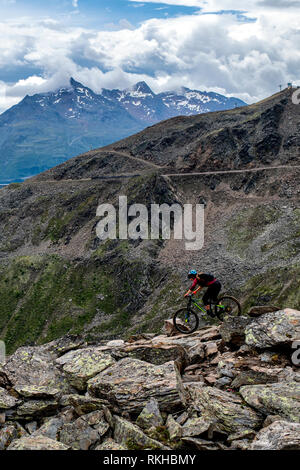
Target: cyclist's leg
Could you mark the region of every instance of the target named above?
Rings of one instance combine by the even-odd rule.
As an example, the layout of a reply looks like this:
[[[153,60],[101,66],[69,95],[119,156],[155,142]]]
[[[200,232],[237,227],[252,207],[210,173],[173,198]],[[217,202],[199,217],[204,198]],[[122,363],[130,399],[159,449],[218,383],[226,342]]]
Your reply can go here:
[[[218,296],[221,289],[221,283],[217,280],[215,283],[208,287],[208,288],[204,296],[203,295],[203,300],[206,310],[212,314],[213,314],[211,306],[212,303],[217,303]]]
[[[209,288],[210,289],[209,287],[206,292],[202,297],[203,303],[208,314],[212,313],[211,312],[211,304]]]

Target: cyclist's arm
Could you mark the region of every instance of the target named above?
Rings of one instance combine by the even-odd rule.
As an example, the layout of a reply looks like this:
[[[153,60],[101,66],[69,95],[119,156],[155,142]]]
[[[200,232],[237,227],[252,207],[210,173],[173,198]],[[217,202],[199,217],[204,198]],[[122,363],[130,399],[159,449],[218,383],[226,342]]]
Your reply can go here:
[[[193,282],[192,286],[191,287],[185,295],[185,297],[193,293],[193,289],[195,288],[197,284],[197,280],[195,279]]]
[[[193,290],[193,294],[195,294],[199,291],[202,290],[202,286],[199,286],[194,292]]]

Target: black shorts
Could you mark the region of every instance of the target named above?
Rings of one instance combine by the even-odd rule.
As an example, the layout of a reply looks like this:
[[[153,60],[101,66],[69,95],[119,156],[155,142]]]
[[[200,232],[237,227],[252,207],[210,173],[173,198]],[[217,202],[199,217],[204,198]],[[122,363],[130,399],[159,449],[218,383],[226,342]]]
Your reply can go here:
[[[216,281],[215,283],[208,287],[206,292],[203,297],[203,301],[204,305],[207,305],[212,302],[216,302],[220,291],[222,286],[221,285],[220,281]]]

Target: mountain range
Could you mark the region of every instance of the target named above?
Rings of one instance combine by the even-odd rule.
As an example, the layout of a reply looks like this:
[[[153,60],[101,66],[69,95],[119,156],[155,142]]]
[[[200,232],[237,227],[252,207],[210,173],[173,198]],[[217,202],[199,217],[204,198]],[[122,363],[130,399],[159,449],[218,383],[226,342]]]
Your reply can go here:
[[[140,131],[148,126],[179,115],[187,116],[214,111],[230,109],[247,104],[236,98],[229,98],[213,92],[203,92],[183,88],[177,92],[154,93],[145,82],[140,82],[131,88],[122,91],[104,89],[98,94],[71,78],[69,87],[46,93],[27,96],[19,103],[0,115],[0,183],[4,184],[15,181],[21,181],[65,161],[74,156],[100,146],[107,145]]]

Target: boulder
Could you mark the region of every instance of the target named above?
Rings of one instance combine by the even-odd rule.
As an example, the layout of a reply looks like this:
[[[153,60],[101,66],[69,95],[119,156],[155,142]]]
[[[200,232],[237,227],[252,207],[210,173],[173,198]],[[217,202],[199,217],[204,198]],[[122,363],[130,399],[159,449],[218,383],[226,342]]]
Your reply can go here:
[[[182,334],[175,328],[174,324],[173,319],[168,319],[164,321],[163,333],[164,333],[168,336],[174,336]],[[184,324],[184,323],[179,320],[180,323],[182,328],[188,330],[188,329]]]
[[[59,407],[59,402],[55,400],[29,400],[31,401],[25,402],[18,407],[12,416],[15,420],[16,419],[20,418],[32,421],[33,418],[52,415],[56,412]]]
[[[258,317],[266,313],[275,312],[280,310],[280,308],[279,307],[271,306],[253,306],[248,313],[249,316],[252,317]]]
[[[294,382],[287,383],[281,382],[279,383],[268,384],[262,385],[244,386],[240,388],[240,393],[243,398],[249,405],[265,415],[273,414],[277,414],[288,421],[296,422],[300,422],[300,383]]]
[[[1,428],[0,429],[0,451],[5,450],[6,450],[9,445],[10,445],[12,441],[21,437],[20,432],[20,430],[14,425],[9,424]],[[23,435],[27,434],[24,429],[24,431]]]
[[[9,380],[13,386],[23,386],[27,385],[44,386],[51,388],[57,389],[64,393],[73,392],[66,378],[57,367],[55,364],[55,357],[48,351],[46,351],[46,347],[35,347],[21,347],[12,355],[8,359],[5,365],[5,371]]]
[[[163,421],[159,408],[157,400],[155,398],[151,398],[141,412],[136,421],[137,425],[142,428],[144,429],[148,429],[152,426],[157,427],[157,426],[161,426],[163,425]]]
[[[161,449],[167,450],[168,448],[159,442],[149,437],[137,426],[121,417],[115,416],[115,421],[114,440],[118,443],[124,446],[130,450]]]
[[[98,445],[95,449],[96,450],[112,450],[117,451],[124,450],[128,450],[126,447],[119,444],[111,438],[108,438],[104,440],[102,444]]]
[[[57,359],[56,363],[63,366],[63,370],[71,385],[83,392],[86,388],[88,380],[95,376],[116,362],[109,354],[104,353],[101,349],[92,347],[83,349],[71,351]]]
[[[225,446],[220,443],[206,440],[198,438],[187,437],[183,437],[185,438],[182,438],[182,441],[187,443],[188,444],[192,447],[200,451],[204,451],[211,450],[211,451],[218,450],[224,450]]]
[[[83,338],[77,335],[66,335],[60,338],[40,347],[41,351],[49,352],[56,357],[58,357],[72,350],[78,349],[82,347],[86,344]]]
[[[55,440],[59,440],[60,433],[66,423],[72,422],[76,418],[72,410],[68,410],[54,417],[48,418],[41,427],[35,430],[32,435],[35,436],[44,436]]]
[[[106,433],[109,428],[109,424],[105,421],[104,411],[97,411],[81,416],[73,422],[65,424],[60,432],[60,442],[73,449],[74,450],[87,450],[91,448],[91,446],[96,445]]]
[[[199,342],[199,343],[195,345],[188,350],[188,363],[192,364],[198,364],[202,362],[205,358],[205,346],[204,344]]]
[[[205,356],[208,357],[212,356],[213,355],[218,353],[218,343],[216,342],[207,342],[205,345]]]
[[[109,403],[105,400],[98,399],[90,396],[86,396],[77,394],[68,394],[70,395],[65,395],[61,397],[60,402],[60,406],[66,407],[69,406],[73,407],[77,415],[80,416],[98,410],[102,410],[104,406]]]
[[[283,421],[277,421],[259,431],[250,448],[250,450],[300,450],[300,423],[293,423],[281,420]]]
[[[146,345],[137,345],[133,344],[125,347],[120,351],[127,356],[145,361],[152,364],[160,365],[173,360],[178,360],[183,362],[181,363],[186,363],[187,356],[185,351],[183,347],[179,345],[165,344],[167,345],[154,345],[150,344]]]
[[[13,408],[19,402],[17,398],[16,398],[10,394],[4,389],[1,389],[0,387],[0,411],[1,409],[3,410]]]
[[[166,424],[170,439],[170,440],[174,440],[178,439],[182,437],[182,426],[177,422],[175,420],[171,414],[169,414],[167,419]]]
[[[125,358],[110,367],[88,381],[88,393],[92,396],[106,399],[110,404],[109,406],[114,408],[119,412],[126,412],[134,414],[140,413],[146,405],[150,398],[154,397],[158,401],[160,410],[165,411],[169,411],[178,407],[184,399],[181,380],[176,366],[174,362],[169,362],[159,366],[148,363],[137,359]]]
[[[232,382],[231,385],[232,388],[237,389],[244,385],[254,385],[259,384],[274,383],[278,381],[278,378],[267,373],[257,371],[249,370],[247,371],[243,371],[238,374]]]
[[[191,406],[197,410],[205,420],[209,422],[214,421],[218,429],[223,432],[230,434],[250,429],[256,429],[261,425],[262,421],[261,417],[251,408],[245,406],[240,396],[234,393],[220,390],[214,387],[198,386],[195,384],[191,384],[186,386],[189,392]]]
[[[288,345],[300,338],[300,311],[289,309],[285,309],[275,312],[267,313],[252,321],[245,329],[245,341],[247,345],[261,349],[270,348],[277,346]]]
[[[24,437],[20,439],[15,440],[11,443],[7,449],[8,450],[56,450],[54,451],[61,450],[69,450],[69,447],[59,442],[44,436],[31,436],[27,437]]]
[[[58,389],[54,388],[45,386],[31,385],[15,385],[14,390],[21,396],[27,398],[57,398],[61,393],[62,392]]]
[[[192,418],[189,418],[186,422],[182,428],[182,436],[184,437],[188,437],[199,436],[204,433],[208,431],[212,423],[212,419],[206,419],[202,417],[196,417]]]
[[[250,322],[251,322],[251,318],[244,316],[238,317],[228,317],[221,325],[219,331],[224,342],[233,346],[237,348],[241,346],[245,340],[245,329]]]

